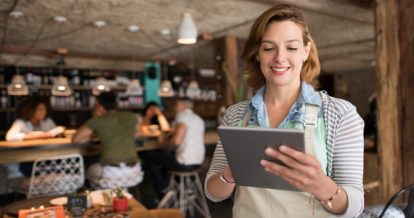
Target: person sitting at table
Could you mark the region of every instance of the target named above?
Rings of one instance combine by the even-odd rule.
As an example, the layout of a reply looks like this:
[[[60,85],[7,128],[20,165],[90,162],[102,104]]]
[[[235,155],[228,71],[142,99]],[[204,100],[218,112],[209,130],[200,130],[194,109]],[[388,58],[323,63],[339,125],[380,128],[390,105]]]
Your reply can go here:
[[[95,132],[99,138],[102,148],[100,162],[89,166],[87,170],[87,178],[93,186],[97,186],[101,188],[130,187],[137,185],[142,181],[143,176],[139,159],[135,151],[134,135],[136,131],[136,124],[137,120],[135,114],[130,112],[116,110],[116,94],[112,92],[105,92],[97,96],[94,111],[94,117],[91,118],[82,126],[78,130],[74,135],[72,139],[73,143],[84,143],[90,140]]]
[[[157,103],[152,101],[152,102],[147,103],[143,111],[143,117],[141,122],[139,125],[139,130],[142,135],[146,136],[151,135],[155,131],[150,128],[154,125],[157,125],[161,131],[161,132],[165,132],[170,130],[170,126],[167,120],[164,115],[161,111],[158,104]]]
[[[64,127],[60,126],[56,126],[55,122],[48,116],[50,114],[51,108],[48,100],[37,96],[31,96],[23,101],[17,108],[17,113],[18,119],[15,120],[6,135],[6,141],[18,141],[34,139],[39,139],[52,138],[56,136],[64,131]]]
[[[53,138],[62,133],[65,128],[61,126],[57,126],[53,120],[49,116],[51,109],[48,99],[37,96],[30,96],[22,101],[16,108],[17,110],[17,118],[9,129],[6,134],[6,141],[19,141],[37,139],[42,139]],[[32,161],[19,164],[8,164],[9,178],[21,177],[23,175],[27,177],[31,177],[32,165]]]
[[[172,131],[161,135],[160,140],[163,145],[166,145],[166,149],[153,151],[141,152],[139,154],[143,162],[144,166],[149,172],[154,180],[155,189],[160,199],[167,184],[165,170],[191,171],[200,167],[204,160],[205,151],[204,140],[204,133],[205,129],[204,122],[200,117],[192,111],[193,103],[190,98],[181,98],[177,100],[175,107],[176,115]]]

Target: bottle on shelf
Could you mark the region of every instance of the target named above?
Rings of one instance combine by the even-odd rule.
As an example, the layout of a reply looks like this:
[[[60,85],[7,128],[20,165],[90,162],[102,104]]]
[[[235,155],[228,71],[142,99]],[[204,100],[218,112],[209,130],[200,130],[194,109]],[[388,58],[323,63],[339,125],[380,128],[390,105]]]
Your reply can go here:
[[[9,106],[8,103],[8,98],[7,94],[6,89],[3,89],[1,92],[1,99],[0,97],[1,107],[4,108],[5,108]]]

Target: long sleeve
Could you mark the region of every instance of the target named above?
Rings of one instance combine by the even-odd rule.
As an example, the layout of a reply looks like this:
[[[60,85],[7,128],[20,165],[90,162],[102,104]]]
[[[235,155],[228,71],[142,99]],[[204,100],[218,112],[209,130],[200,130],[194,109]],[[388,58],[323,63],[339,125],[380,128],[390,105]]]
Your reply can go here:
[[[364,140],[363,136],[364,122],[357,112],[355,106],[345,100],[328,96],[325,92],[321,92],[323,103],[323,109],[325,121],[327,128],[328,175],[339,185],[345,190],[348,197],[348,206],[346,212],[340,217],[357,217],[362,211],[364,207],[363,172],[363,147]]]
[[[28,131],[27,130],[26,125],[25,125],[23,120],[17,119],[19,120],[15,120],[10,128],[7,132],[6,135],[6,140],[9,141],[22,141],[26,134],[24,133]]]
[[[345,113],[342,118],[337,129],[336,139],[335,141],[332,166],[333,170],[333,174],[332,178],[347,192],[348,200],[348,207],[343,217],[356,217],[363,211],[364,205],[363,175],[363,144],[364,140],[363,135],[364,124],[362,119],[357,113],[354,107]]]
[[[205,184],[205,193],[207,197],[211,200],[215,202],[221,201],[226,199],[221,199],[213,197],[207,190],[207,185],[208,181],[214,174],[221,173],[228,164],[227,159],[225,155],[221,141],[218,141],[213,157],[213,159],[206,177]],[[243,116],[249,102],[245,101],[231,106],[224,114],[223,119],[221,123],[222,126],[236,126]]]

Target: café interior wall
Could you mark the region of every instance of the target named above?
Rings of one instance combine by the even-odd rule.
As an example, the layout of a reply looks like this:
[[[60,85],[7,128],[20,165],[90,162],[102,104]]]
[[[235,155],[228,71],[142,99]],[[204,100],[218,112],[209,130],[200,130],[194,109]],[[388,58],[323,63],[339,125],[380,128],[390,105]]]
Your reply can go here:
[[[371,96],[375,93],[376,87],[376,75],[374,70],[359,70],[361,71],[356,71],[340,73],[335,73],[335,96],[346,99],[356,106],[357,110],[361,117],[365,117],[369,110],[369,100]]]

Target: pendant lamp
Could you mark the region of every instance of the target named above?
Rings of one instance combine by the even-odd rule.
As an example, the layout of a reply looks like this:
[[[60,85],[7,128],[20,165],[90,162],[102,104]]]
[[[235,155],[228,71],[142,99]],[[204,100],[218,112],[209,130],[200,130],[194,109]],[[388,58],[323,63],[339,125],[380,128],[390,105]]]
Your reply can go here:
[[[195,80],[191,80],[189,84],[186,91],[186,94],[188,98],[195,99],[200,97],[201,91],[199,87],[198,82]]]
[[[158,95],[161,97],[173,97],[174,95],[174,91],[172,87],[171,81],[169,80],[163,80],[160,87]]]
[[[130,96],[139,96],[143,94],[143,87],[141,85],[139,80],[137,79],[132,79],[129,84],[126,91],[126,94]]]
[[[71,95],[72,94],[72,90],[68,84],[68,82],[67,78],[61,75],[59,76],[58,76],[55,82],[51,92],[53,96],[57,96],[66,97]]]
[[[184,12],[181,18],[181,21],[178,27],[178,37],[177,42],[180,44],[192,44],[196,43],[197,39],[198,31],[194,21],[193,20],[190,12]]]
[[[28,95],[29,93],[29,91],[27,85],[26,85],[22,75],[21,75],[18,74],[13,76],[11,84],[9,84],[7,89],[8,93],[8,95],[17,96],[21,96]]]
[[[92,90],[92,94],[96,96],[97,96],[102,92],[106,92],[110,91],[110,88],[108,84],[107,83],[106,79],[103,77],[97,77],[96,80]]]

